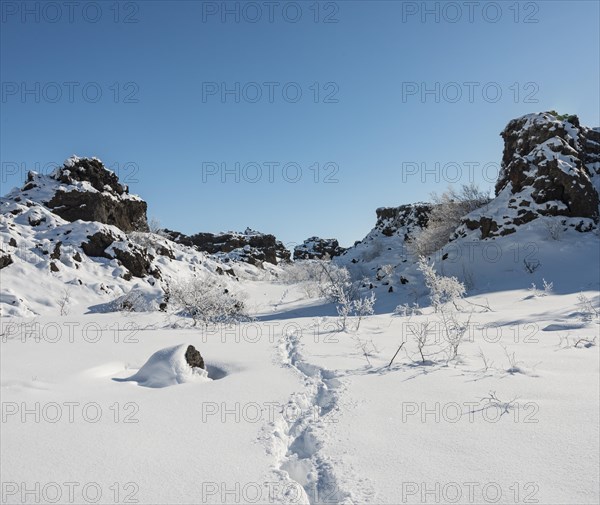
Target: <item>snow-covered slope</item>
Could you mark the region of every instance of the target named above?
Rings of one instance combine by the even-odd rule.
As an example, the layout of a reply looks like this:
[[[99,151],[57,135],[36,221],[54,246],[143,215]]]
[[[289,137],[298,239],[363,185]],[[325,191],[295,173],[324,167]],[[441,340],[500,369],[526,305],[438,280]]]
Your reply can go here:
[[[73,179],[70,173],[75,163],[86,166],[90,159],[70,158],[63,168],[48,176],[31,173],[23,189],[15,189],[0,200],[0,257],[1,261],[0,314],[18,316],[65,313],[69,311],[106,311],[128,308],[135,310],[158,310],[164,302],[164,287],[170,282],[191,277],[218,276],[223,284],[234,283],[237,275],[253,277],[260,274],[254,266],[232,262],[224,263],[216,257],[170,240],[158,234],[133,230],[145,227],[145,203],[138,197],[127,193],[114,178],[114,190],[109,185],[101,194],[90,181]],[[104,222],[88,220],[87,202],[91,194],[113,202],[103,210],[94,210],[96,217],[105,217],[107,222],[116,222],[126,230]],[[70,200],[59,208],[49,208],[50,202],[59,200],[64,194],[76,194],[79,200]],[[99,174],[110,179],[113,172],[104,169],[98,160],[93,177]],[[128,206],[120,207],[125,201],[143,204],[132,211]],[[59,216],[57,212],[69,216],[69,220]],[[122,306],[127,299],[129,307]]]

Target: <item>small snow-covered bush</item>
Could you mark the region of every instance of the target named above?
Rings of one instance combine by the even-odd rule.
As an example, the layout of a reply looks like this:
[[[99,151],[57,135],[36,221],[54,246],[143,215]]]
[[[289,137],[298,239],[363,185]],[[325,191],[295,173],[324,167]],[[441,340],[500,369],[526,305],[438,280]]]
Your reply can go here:
[[[148,312],[156,310],[158,305],[157,299],[158,297],[157,293],[152,290],[144,288],[139,285],[135,285],[126,293],[109,303],[109,310],[114,311],[120,311],[125,315],[129,313],[138,312]]]
[[[543,290],[538,289],[534,282],[528,290],[533,294],[530,296],[537,297],[543,297],[552,294],[553,288],[553,282],[548,283],[545,279],[542,279],[543,283]]]
[[[70,309],[71,297],[69,289],[63,289],[63,292],[61,296],[58,300],[57,303],[60,311],[60,315],[63,316],[68,315]]]
[[[204,324],[237,322],[248,320],[245,304],[240,294],[233,293],[215,279],[206,279],[192,278],[187,280],[171,283],[169,293],[169,301],[175,305],[183,314],[192,318],[195,326],[200,322]]]
[[[415,315],[422,315],[422,311],[421,311],[418,303],[414,303],[410,305],[407,303],[396,306],[398,307],[394,308],[393,315],[405,317],[411,317]]]
[[[354,300],[353,305],[354,313],[357,318],[357,324],[356,329],[358,330],[360,326],[361,321],[363,318],[374,314],[374,306],[376,299],[375,294],[372,292],[370,297],[362,297]]]
[[[440,316],[442,336],[447,343],[446,353],[448,357],[448,361],[458,358],[459,354],[459,349],[469,328],[470,318],[466,321],[461,321],[458,319],[454,310],[442,310],[440,312]]]
[[[337,309],[339,321],[340,331],[345,331],[347,328],[348,322],[350,318],[355,318],[356,324],[353,330],[358,331],[363,318],[373,314],[374,312],[374,306],[376,299],[374,292],[368,297],[360,297],[352,300],[348,297],[346,291],[341,291],[341,297],[338,301]]]
[[[280,278],[283,283],[290,284],[299,284],[309,298],[320,297],[324,297],[328,298],[332,301],[336,301],[340,296],[341,290],[349,290],[351,285],[349,272],[346,268],[337,266],[329,261],[323,260],[297,260],[293,262],[283,266]]]
[[[582,293],[578,294],[578,304],[580,311],[580,318],[585,321],[591,321],[600,318],[600,309],[598,309],[593,305],[591,300]]]
[[[152,217],[148,222],[149,233],[153,234],[162,235],[162,230],[163,232],[162,226],[160,222],[156,217]]]
[[[421,359],[421,363],[425,364],[428,361],[425,356],[425,349],[430,343],[430,337],[432,333],[431,323],[428,320],[423,323],[417,324],[411,324],[408,328],[412,336],[417,347],[417,351]]]
[[[432,263],[430,265],[424,257],[420,257],[418,263],[418,268],[424,276],[425,284],[430,293],[429,298],[436,313],[446,304],[453,303],[456,307],[456,302],[465,295],[466,290],[465,286],[455,277],[449,277],[437,274]]]
[[[390,264],[385,264],[378,268],[377,271],[376,276],[377,280],[381,280],[385,278],[389,278],[393,275],[394,271],[394,266]]]
[[[332,263],[322,264],[323,275],[320,284],[320,289],[323,296],[334,302],[341,304],[353,301],[357,296],[357,285],[352,282],[351,275],[347,268],[338,266]]]
[[[559,241],[564,233],[565,225],[565,220],[559,220],[553,217],[550,217],[545,220],[544,225],[548,233],[549,237],[553,240]]]

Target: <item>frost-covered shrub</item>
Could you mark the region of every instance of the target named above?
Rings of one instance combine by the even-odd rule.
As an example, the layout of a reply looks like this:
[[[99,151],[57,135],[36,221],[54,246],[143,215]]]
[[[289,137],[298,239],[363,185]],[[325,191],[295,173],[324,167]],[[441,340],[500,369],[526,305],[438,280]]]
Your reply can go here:
[[[60,315],[63,316],[68,315],[70,310],[71,298],[70,291],[67,289],[63,289],[62,295],[60,297],[57,302],[60,311]]]
[[[206,279],[192,278],[187,280],[177,282],[170,284],[169,301],[180,310],[182,314],[192,318],[195,326],[200,322],[204,324],[237,322],[248,320],[245,304],[241,295],[233,292],[215,279]]]
[[[543,290],[538,289],[535,283],[532,283],[530,289],[528,290],[532,293],[531,297],[543,297],[553,293],[553,282],[548,283],[545,279],[541,279],[543,280]]]
[[[345,290],[340,293],[341,297],[338,301],[337,309],[339,321],[340,331],[346,331],[349,319],[354,318],[356,323],[354,330],[357,331],[363,318],[373,314],[376,298],[374,292],[369,296],[361,297],[351,300]]]
[[[395,268],[393,265],[389,264],[385,264],[378,268],[377,271],[376,276],[377,280],[381,280],[385,278],[389,278],[393,276]]]
[[[447,310],[441,309],[440,314],[441,330],[443,339],[447,342],[447,347],[445,351],[449,360],[457,359],[459,355],[459,349],[469,328],[470,318],[466,321],[461,321],[459,320],[455,311],[451,309]]]
[[[324,296],[333,302],[340,303],[354,300],[357,295],[357,286],[352,282],[350,272],[344,267],[339,267],[331,263],[323,266],[324,274],[321,285],[321,289]]]
[[[411,317],[417,315],[422,315],[422,311],[421,311],[418,303],[414,303],[410,305],[407,303],[396,306],[393,312],[393,315],[404,317]]]
[[[591,321],[595,319],[600,319],[600,310],[595,307],[590,299],[586,297],[582,292],[578,296],[578,305],[580,309],[580,318],[585,321]]]
[[[281,266],[282,271],[279,277],[282,282],[286,284],[299,284],[308,298],[316,298],[322,296],[320,287],[324,273],[321,260],[297,260]]]
[[[300,284],[308,297],[326,297],[331,301],[336,302],[345,296],[352,300],[355,294],[355,290],[351,281],[350,272],[344,267],[340,267],[329,261],[317,260],[298,260],[282,267],[282,272],[280,278],[285,284]]]
[[[148,312],[156,310],[158,305],[157,299],[158,297],[157,293],[151,290],[143,288],[136,284],[130,291],[112,301],[109,306],[109,310],[114,311],[119,311],[125,314],[135,312]]]
[[[436,313],[447,303],[452,303],[456,306],[456,301],[463,297],[466,291],[464,284],[459,281],[456,277],[449,277],[437,274],[432,263],[430,265],[424,257],[420,257],[418,263],[418,268],[424,276],[425,284],[430,293],[429,298]]]
[[[553,217],[550,217],[545,220],[544,225],[548,233],[549,237],[553,240],[559,241],[564,233],[565,227],[565,220],[559,220]]]
[[[159,232],[148,232],[132,231],[127,234],[129,240],[133,243],[147,250],[158,250],[164,248],[166,245],[166,240],[164,236]]]
[[[463,217],[467,214],[487,204],[490,200],[489,193],[482,192],[475,184],[463,185],[459,191],[451,187],[439,196],[435,193],[431,194],[432,208],[428,218],[428,225],[408,243],[409,249],[418,256],[428,256],[435,252],[448,243],[454,230],[459,226]]]

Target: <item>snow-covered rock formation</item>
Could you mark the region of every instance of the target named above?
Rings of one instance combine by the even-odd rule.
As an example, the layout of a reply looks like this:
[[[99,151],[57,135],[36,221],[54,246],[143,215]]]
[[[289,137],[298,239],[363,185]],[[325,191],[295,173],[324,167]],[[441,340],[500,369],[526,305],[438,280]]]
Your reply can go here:
[[[276,265],[281,262],[286,262],[290,260],[290,251],[274,235],[262,233],[248,228],[244,232],[208,233],[199,233],[189,236],[176,231],[164,230],[164,234],[176,242],[216,256],[226,262],[233,260],[247,263],[260,267],[264,262]]]
[[[496,197],[489,205],[474,212],[465,217],[464,224],[458,231],[458,235],[466,235],[473,230],[479,230],[481,238],[513,234],[519,226],[543,216],[561,216],[565,225],[582,232],[592,230],[598,222],[599,215],[600,163],[600,130],[581,126],[577,116],[562,117],[549,112],[527,115],[510,121],[502,133],[505,144],[500,174],[495,187]]]
[[[336,239],[325,239],[316,236],[306,239],[301,245],[295,246],[293,255],[294,260],[311,259],[329,259],[341,255],[346,249],[341,247]]]
[[[68,311],[68,306],[82,304],[92,310],[102,311],[119,310],[164,310],[168,301],[168,283],[192,276],[221,276],[221,283],[236,282],[236,264],[225,264],[218,258],[170,240],[160,235],[137,230],[146,230],[146,203],[123,187],[114,173],[107,170],[98,159],[73,157],[49,176],[30,172],[27,183],[20,189],[16,188],[0,199],[0,315],[25,316]],[[255,267],[244,265],[244,272]],[[37,289],[30,289],[33,281]]]
[[[55,214],[70,222],[78,220],[97,222],[112,225],[126,232],[133,231],[147,231],[148,227],[146,215],[147,205],[140,197],[130,194],[127,186],[120,183],[116,174],[105,167],[98,158],[81,158],[73,156],[48,176],[29,171],[26,183],[22,188],[11,191],[5,198],[18,202],[29,200],[42,204]]]

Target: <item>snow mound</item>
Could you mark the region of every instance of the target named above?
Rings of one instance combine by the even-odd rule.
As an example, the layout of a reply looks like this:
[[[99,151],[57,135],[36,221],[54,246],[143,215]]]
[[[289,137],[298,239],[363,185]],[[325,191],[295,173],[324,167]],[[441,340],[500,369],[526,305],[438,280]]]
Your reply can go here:
[[[139,370],[135,375],[125,379],[114,379],[120,382],[131,381],[137,382],[141,386],[153,388],[160,388],[167,387],[189,382],[203,382],[212,380],[208,377],[208,372],[200,368],[193,368],[186,362],[185,355],[188,345],[186,344],[179,345],[165,348],[155,352]]]

